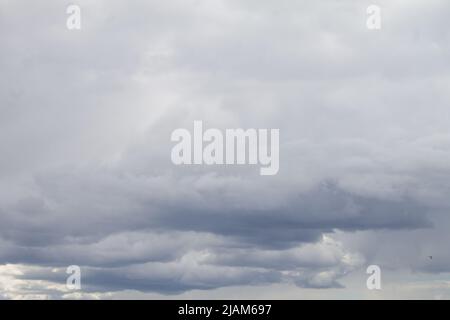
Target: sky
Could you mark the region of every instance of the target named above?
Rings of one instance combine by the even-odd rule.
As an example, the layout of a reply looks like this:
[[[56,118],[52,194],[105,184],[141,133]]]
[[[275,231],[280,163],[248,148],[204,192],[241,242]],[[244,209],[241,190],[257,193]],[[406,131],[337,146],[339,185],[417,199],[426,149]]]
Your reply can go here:
[[[450,4],[447,0],[349,0],[333,1],[267,0],[55,1],[0,0],[0,299],[450,299],[450,199],[450,31],[448,27]],[[262,176],[256,166],[174,165],[171,160],[171,133],[178,128],[192,129],[195,120],[201,120],[206,128],[279,128],[280,164],[278,175]],[[81,8],[81,30],[68,30],[66,8],[73,3]],[[381,271],[381,290],[368,290],[366,267],[377,264]],[[368,30],[366,8],[372,4],[381,7],[381,29]],[[81,269],[81,290],[67,288],[67,266],[76,265]]]

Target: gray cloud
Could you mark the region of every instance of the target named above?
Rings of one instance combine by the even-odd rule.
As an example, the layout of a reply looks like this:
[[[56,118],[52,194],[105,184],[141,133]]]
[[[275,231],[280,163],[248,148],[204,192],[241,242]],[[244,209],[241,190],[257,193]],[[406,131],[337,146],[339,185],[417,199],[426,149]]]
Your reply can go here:
[[[376,263],[395,273],[402,269],[432,276],[450,272],[450,259],[446,252],[450,148],[448,77],[449,33],[446,23],[450,6],[444,1],[379,1],[383,11],[383,29],[374,33],[365,28],[365,10],[369,2],[343,1],[280,1],[150,1],[77,1],[82,9],[82,30],[72,33],[65,28],[65,4],[46,1],[37,6],[21,1],[1,1],[0,19],[0,69],[0,264],[12,291],[0,291],[3,297],[66,297],[64,268],[73,263],[82,266],[86,294],[103,296],[124,290],[177,294],[195,289],[210,290],[236,286],[291,284],[304,288],[342,288],[344,279],[361,270],[365,263]],[[170,133],[177,128],[190,128],[198,118],[211,128],[280,128],[280,173],[275,177],[260,177],[255,167],[174,167],[170,161]],[[435,255],[432,262],[417,257]],[[46,280],[44,287],[36,284],[39,279]]]

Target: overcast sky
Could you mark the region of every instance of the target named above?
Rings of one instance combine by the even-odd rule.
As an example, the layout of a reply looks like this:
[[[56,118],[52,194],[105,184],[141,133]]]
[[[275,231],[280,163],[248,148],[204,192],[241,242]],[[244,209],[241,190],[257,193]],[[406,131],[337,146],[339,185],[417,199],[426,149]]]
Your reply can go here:
[[[339,298],[450,298],[450,72],[450,3],[446,0],[347,0],[335,1],[265,0],[71,1],[43,0],[38,3],[22,0],[0,0],[0,298]],[[256,166],[174,166],[170,159],[172,131],[178,128],[192,129],[194,120],[201,120],[207,128],[280,128],[280,172],[275,176],[261,176]],[[382,290],[366,289],[366,268],[373,263],[382,268]],[[81,266],[82,291],[70,291],[65,287],[68,265]],[[72,3],[81,7],[81,30],[66,29],[66,7]],[[381,30],[368,30],[366,8],[373,3],[381,7]]]

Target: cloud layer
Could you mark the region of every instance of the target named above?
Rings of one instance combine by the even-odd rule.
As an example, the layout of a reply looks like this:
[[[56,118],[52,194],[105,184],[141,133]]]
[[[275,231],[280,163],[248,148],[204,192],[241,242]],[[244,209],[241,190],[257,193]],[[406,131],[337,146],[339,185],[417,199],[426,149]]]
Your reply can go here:
[[[377,1],[382,8],[382,29],[374,32],[365,28],[367,2],[349,1],[209,1],[77,1],[82,11],[82,30],[70,31],[65,28],[65,4],[47,0],[38,6],[22,1],[0,0],[0,70],[0,296],[7,298],[107,298],[129,289],[144,294],[181,294],[195,290],[213,290],[258,286],[292,285],[300,288],[343,289],[345,280],[373,262],[394,275],[389,281],[404,283],[398,272],[417,272],[424,276],[427,289],[435,276],[450,273],[450,257],[447,253],[450,161],[449,96],[449,32],[446,26],[450,5],[445,1]],[[170,133],[177,128],[192,128],[195,119],[212,128],[280,128],[280,172],[274,177],[261,177],[253,166],[174,166],[170,160]],[[74,264],[82,268],[83,292],[71,293],[65,287],[66,267]],[[418,286],[405,284],[405,297]],[[433,254],[433,263],[425,259]]]

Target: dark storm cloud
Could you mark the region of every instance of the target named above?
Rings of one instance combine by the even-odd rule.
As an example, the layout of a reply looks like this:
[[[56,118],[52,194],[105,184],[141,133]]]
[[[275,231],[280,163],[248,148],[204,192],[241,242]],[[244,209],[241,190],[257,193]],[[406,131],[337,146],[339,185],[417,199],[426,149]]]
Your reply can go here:
[[[353,195],[338,188],[335,184],[327,183],[308,192],[288,194],[279,207],[265,208],[258,191],[243,185],[240,179],[228,181],[228,177],[217,176],[211,179],[189,177],[175,181],[167,177],[143,178],[114,176],[110,170],[101,175],[97,173],[56,174],[57,179],[39,183],[42,200],[28,199],[20,202],[3,215],[2,234],[4,241],[0,255],[4,263],[36,264],[61,267],[73,264],[83,265],[87,272],[83,277],[91,291],[100,290],[102,284],[109,290],[128,289],[149,290],[165,293],[176,293],[190,289],[202,289],[241,284],[270,283],[280,279],[286,279],[304,287],[340,287],[335,280],[346,273],[340,269],[351,270],[359,265],[361,258],[357,258],[348,266],[342,268],[344,252],[324,263],[321,256],[307,255],[300,259],[290,250],[299,246],[320,241],[324,233],[330,233],[337,229],[354,231],[372,229],[409,229],[429,227],[425,208],[408,200],[384,200]],[[229,265],[230,277],[215,283],[212,277],[184,282],[176,279],[185,277],[195,270],[204,268],[213,274],[220,272],[221,265]],[[194,259],[194,266],[177,262],[197,252],[207,252],[208,258]],[[155,267],[165,270],[172,265],[175,273],[155,274]],[[225,258],[227,253],[241,252],[246,258]],[[223,186],[224,179],[231,194],[219,193]],[[298,274],[287,276],[281,274],[281,268]],[[56,281],[63,276],[59,272],[58,279],[43,277],[44,279]],[[25,273],[24,279],[39,279]],[[173,198],[174,191],[182,197]],[[248,272],[241,273],[239,266]],[[269,255],[266,250],[276,250]],[[339,271],[324,271],[335,268]]]
[[[231,200],[229,207],[212,208],[204,209],[200,207],[191,208],[180,203],[178,208],[164,208],[155,219],[165,227],[187,230],[208,231],[223,235],[234,236],[258,246],[289,246],[304,242],[317,241],[322,233],[339,229],[351,231],[369,229],[411,229],[431,226],[425,215],[426,207],[414,203],[407,199],[399,201],[389,201],[352,195],[341,190],[332,185],[325,185],[315,190],[290,198],[280,207],[271,209],[240,209],[234,208]]]

